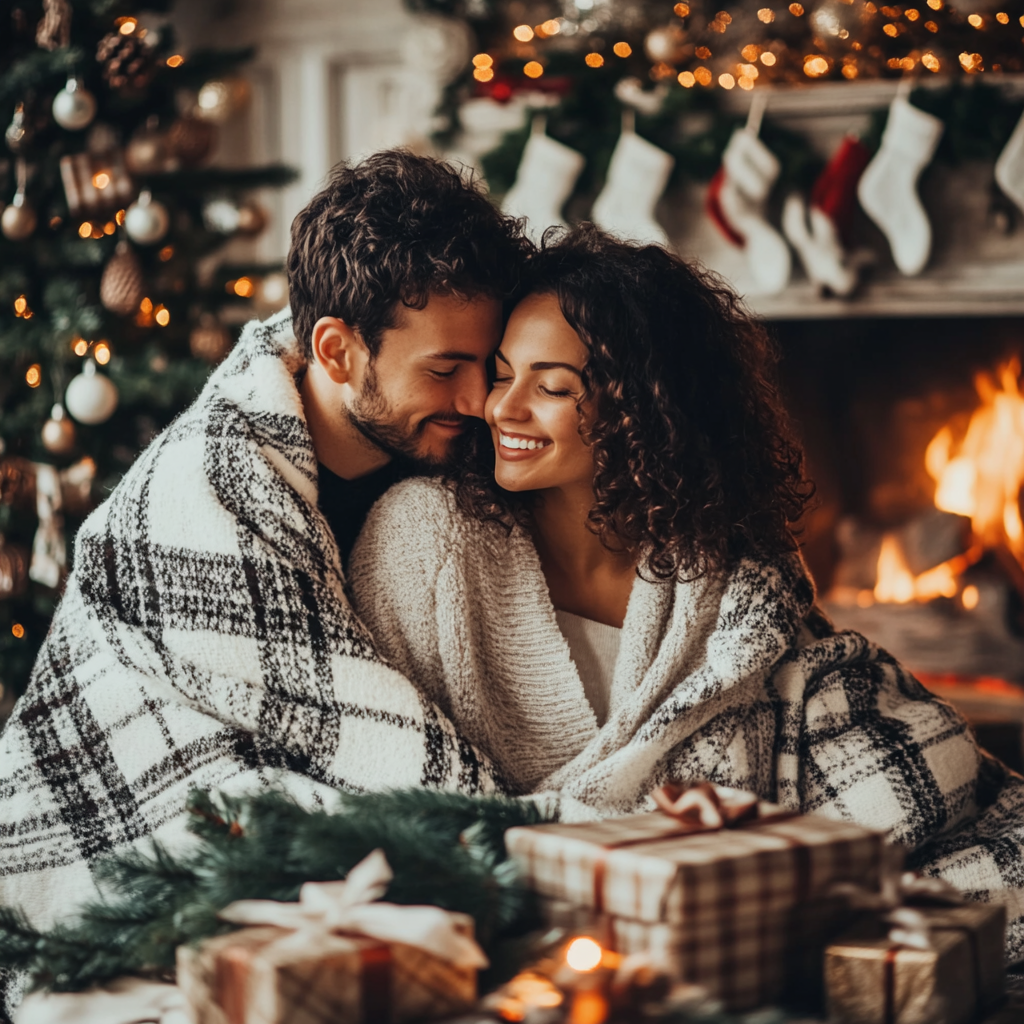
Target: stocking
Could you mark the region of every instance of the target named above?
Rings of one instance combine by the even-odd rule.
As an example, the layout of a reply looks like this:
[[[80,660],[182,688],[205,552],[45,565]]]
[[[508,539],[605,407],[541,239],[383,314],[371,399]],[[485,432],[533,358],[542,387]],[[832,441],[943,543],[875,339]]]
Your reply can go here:
[[[723,155],[723,166],[711,181],[706,202],[708,213],[730,241],[745,248],[749,267],[758,294],[778,294],[788,283],[791,267],[789,248],[783,238],[765,219],[764,206],[772,187],[780,172],[779,161],[753,133],[745,129],[738,129],[733,135]]]
[[[664,190],[674,165],[674,158],[631,131],[622,131],[612,156],[606,182],[593,207],[592,218],[600,227],[612,234],[631,240],[667,246],[668,240],[664,231],[654,218],[654,207]]]
[[[920,175],[932,159],[944,128],[941,120],[914,107],[904,98],[898,96],[893,101],[879,150],[864,172],[858,187],[858,197],[864,210],[886,235],[896,267],[906,276],[913,276],[924,270],[930,251],[932,234],[929,220],[915,189]]]
[[[791,195],[784,206],[782,223],[785,235],[799,255],[809,279],[818,287],[840,296],[850,295],[857,283],[857,273],[848,264],[842,242],[849,238],[850,227],[855,209],[857,183],[869,159],[867,148],[853,136],[847,136],[813,186],[809,211],[800,195]]]
[[[560,212],[567,201],[586,160],[581,154],[547,136],[542,129],[535,129],[529,138],[518,169],[515,182],[503,201],[503,211],[511,216],[528,218],[527,230],[535,242],[539,242],[545,230],[552,226],[565,226]]]
[[[995,179],[1002,191],[1024,212],[1024,114],[1022,116],[995,166]]]

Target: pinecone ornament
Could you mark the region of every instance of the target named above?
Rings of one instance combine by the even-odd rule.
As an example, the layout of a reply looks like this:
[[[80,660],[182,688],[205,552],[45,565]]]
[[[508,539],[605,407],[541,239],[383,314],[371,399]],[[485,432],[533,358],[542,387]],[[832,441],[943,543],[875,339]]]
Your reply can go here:
[[[136,312],[144,296],[144,277],[140,261],[126,241],[121,241],[103,272],[100,285],[100,298],[104,307],[116,315],[126,316]]]
[[[102,75],[112,88],[119,91],[141,91],[149,85],[156,73],[156,62],[153,50],[145,41],[135,34],[124,35],[119,32],[112,32],[105,36],[97,45],[96,58],[103,67]]]
[[[176,120],[170,127],[167,134],[167,143],[172,153],[187,167],[200,163],[210,153],[217,136],[216,126],[197,118],[184,116]]]

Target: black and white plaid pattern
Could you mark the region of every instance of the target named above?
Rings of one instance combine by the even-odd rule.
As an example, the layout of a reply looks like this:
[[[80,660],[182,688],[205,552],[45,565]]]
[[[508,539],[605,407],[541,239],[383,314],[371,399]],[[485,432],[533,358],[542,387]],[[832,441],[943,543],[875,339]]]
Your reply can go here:
[[[545,898],[552,923],[586,928],[622,954],[645,952],[664,962],[680,980],[697,983],[735,1010],[778,1000],[822,950],[826,939],[841,929],[848,917],[844,902],[829,891],[843,881],[872,889],[878,885],[882,862],[883,835],[848,823],[810,816],[750,824],[740,828],[678,836],[678,823],[661,814],[648,814],[601,822],[511,829],[506,835],[506,845],[532,887]],[[573,905],[591,909],[592,917],[570,913]]]
[[[230,358],[213,374],[198,401],[147,448],[108,500],[90,516],[78,534],[74,570],[29,684],[0,740],[0,903],[23,907],[37,925],[46,927],[97,892],[89,868],[94,859],[152,834],[172,844],[183,840],[185,798],[192,787],[249,790],[274,781],[307,801],[326,796],[333,787],[362,790],[421,785],[478,792],[494,788],[488,763],[458,737],[448,721],[411,684],[377,657],[369,636],[348,604],[337,546],[317,505],[317,462],[295,381],[304,366],[287,315],[249,325]]]

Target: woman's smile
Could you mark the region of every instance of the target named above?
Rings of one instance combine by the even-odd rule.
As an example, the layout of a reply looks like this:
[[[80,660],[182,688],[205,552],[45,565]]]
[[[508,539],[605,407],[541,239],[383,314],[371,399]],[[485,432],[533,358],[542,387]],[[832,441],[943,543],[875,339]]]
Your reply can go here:
[[[517,461],[539,453],[552,445],[552,441],[547,438],[526,435],[506,431],[498,427],[498,434],[499,443],[497,447],[499,456],[508,461]]]

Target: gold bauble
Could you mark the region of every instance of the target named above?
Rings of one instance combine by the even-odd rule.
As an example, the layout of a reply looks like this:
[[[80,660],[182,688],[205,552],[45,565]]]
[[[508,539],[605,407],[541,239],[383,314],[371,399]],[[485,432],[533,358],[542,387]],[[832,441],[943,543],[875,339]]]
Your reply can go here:
[[[28,581],[28,570],[29,560],[27,551],[19,546],[7,543],[0,534],[0,600],[18,596],[25,591]]]
[[[238,206],[238,222],[237,231],[241,234],[251,236],[259,234],[267,225],[267,213],[256,201],[246,201]]]
[[[144,280],[142,268],[138,258],[127,242],[121,240],[103,272],[100,284],[100,298],[104,307],[117,315],[126,316],[136,313],[144,296]]]
[[[76,441],[75,426],[66,415],[62,406],[58,404],[53,407],[51,415],[42,428],[41,439],[44,446],[51,453],[57,455],[67,454],[74,448]]]
[[[25,201],[24,197],[20,192],[11,204],[6,207],[0,217],[0,229],[5,237],[10,241],[19,242],[25,240],[33,234],[37,224],[37,215],[32,206]]]
[[[652,29],[646,36],[644,46],[645,52],[649,59],[655,62],[672,65],[678,62],[683,56],[683,48],[685,41],[685,33],[681,26],[671,24]]]
[[[190,350],[194,356],[214,364],[221,362],[230,352],[232,345],[232,337],[229,331],[221,325],[212,314],[204,314],[199,324],[190,332]]]
[[[182,164],[188,166],[197,164],[207,157],[213,147],[216,137],[216,129],[214,125],[194,117],[181,117],[172,124],[167,133],[167,142],[171,152],[181,160]]]

